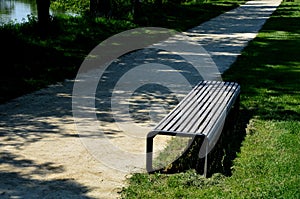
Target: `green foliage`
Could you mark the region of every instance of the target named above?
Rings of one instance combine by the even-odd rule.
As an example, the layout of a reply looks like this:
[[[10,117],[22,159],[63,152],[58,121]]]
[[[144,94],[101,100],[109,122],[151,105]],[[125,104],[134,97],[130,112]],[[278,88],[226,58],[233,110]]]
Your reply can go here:
[[[235,7],[244,1],[237,0],[229,1],[217,0],[219,1],[201,3],[199,2],[189,1],[189,3],[184,3],[180,4],[169,1],[165,3],[160,7],[158,7],[153,3],[144,3],[141,9],[143,14],[138,21],[139,25],[144,26],[150,26],[165,27],[176,30],[180,31],[184,31],[195,26],[200,24],[202,22],[219,15],[225,11],[229,10]]]
[[[83,13],[88,11],[89,10],[90,0],[51,0],[51,9],[56,10],[60,10],[67,11],[75,13]]]
[[[83,17],[75,17],[65,16],[64,18],[60,17],[54,17],[49,25],[46,37],[42,35],[35,17],[31,17],[29,21],[21,24],[9,24],[0,26],[0,41],[2,50],[3,62],[1,66],[2,73],[0,75],[1,81],[0,90],[2,94],[0,98],[2,102],[8,99],[39,89],[67,78],[74,78],[75,75],[86,54],[101,41],[112,35],[125,30],[136,27],[135,25],[128,21],[116,20],[109,20],[104,18],[96,20]]]
[[[209,179],[204,179],[195,172],[190,171],[174,174],[139,174],[130,179],[130,185],[122,193],[122,198],[288,198],[300,198],[300,109],[299,105],[300,97],[299,87],[300,83],[300,53],[299,49],[300,43],[299,21],[300,15],[300,5],[296,2],[283,2],[277,10],[267,22],[257,37],[245,49],[234,65],[224,74],[223,79],[240,83],[242,88],[240,117],[246,132],[242,145],[233,164],[231,177],[227,177],[217,174]]]
[[[102,41],[110,36],[120,32],[126,30],[140,26],[159,26],[167,28],[174,28],[177,30],[185,30],[202,22],[233,7],[236,4],[229,4],[232,6],[214,6],[212,3],[210,9],[218,8],[216,11],[204,10],[199,7],[193,7],[192,5],[178,6],[174,10],[170,9],[167,13],[165,13],[153,6],[145,7],[145,15],[139,24],[133,23],[131,12],[132,9],[130,0],[115,0],[113,7],[113,17],[109,18],[90,17],[90,15],[83,14],[75,17],[63,15],[52,17],[45,34],[39,27],[35,16],[30,15],[27,22],[20,24],[11,23],[0,26],[0,40],[2,51],[2,63],[8,63],[0,65],[3,72],[0,75],[1,82],[0,87],[1,96],[0,102],[2,102],[32,91],[42,88],[58,81],[62,81],[66,78],[74,78],[78,69],[84,58],[92,49]],[[88,8],[89,1],[63,1],[57,0],[56,4],[61,3],[63,9],[81,12]],[[185,16],[181,13],[188,13],[192,10],[196,14],[197,18],[187,14]],[[52,6],[56,5],[52,0]]]

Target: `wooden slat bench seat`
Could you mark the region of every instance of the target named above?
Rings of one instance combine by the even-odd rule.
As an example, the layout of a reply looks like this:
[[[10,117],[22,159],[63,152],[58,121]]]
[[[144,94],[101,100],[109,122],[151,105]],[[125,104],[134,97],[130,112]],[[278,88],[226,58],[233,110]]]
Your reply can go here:
[[[152,165],[153,153],[153,140],[156,135],[185,136],[192,137],[200,136],[209,141],[205,143],[212,145],[215,137],[221,132],[227,115],[235,103],[239,103],[240,87],[237,83],[232,82],[210,81],[201,81],[164,119],[163,118],[152,131],[148,133],[147,138],[146,150],[147,154],[146,161],[146,168],[149,173],[153,171]],[[204,167],[204,175],[206,175],[206,169]],[[207,159],[205,158],[205,167],[207,163]],[[207,154],[204,154],[206,158]]]

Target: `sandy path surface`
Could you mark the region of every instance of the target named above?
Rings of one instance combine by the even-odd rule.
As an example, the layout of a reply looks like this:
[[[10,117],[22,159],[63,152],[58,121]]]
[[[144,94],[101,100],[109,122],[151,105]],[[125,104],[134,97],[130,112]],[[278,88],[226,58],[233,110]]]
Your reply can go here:
[[[60,84],[54,85],[42,90],[18,98],[0,106],[0,198],[117,198],[122,187],[126,186],[126,178],[131,174],[107,166],[92,155],[83,144],[78,134],[72,115],[72,98],[73,80],[68,80]],[[244,5],[223,15],[192,29],[186,33],[202,44],[211,55],[219,68],[220,72],[224,72],[234,61],[248,41],[254,38],[257,32],[271,13],[275,10],[281,1],[277,0],[251,1]],[[108,138],[118,145],[124,146],[124,150],[129,150],[137,152],[145,149],[145,140],[129,137],[119,132],[117,127],[109,122],[106,126]],[[162,149],[167,141],[164,137],[156,141],[158,151]]]

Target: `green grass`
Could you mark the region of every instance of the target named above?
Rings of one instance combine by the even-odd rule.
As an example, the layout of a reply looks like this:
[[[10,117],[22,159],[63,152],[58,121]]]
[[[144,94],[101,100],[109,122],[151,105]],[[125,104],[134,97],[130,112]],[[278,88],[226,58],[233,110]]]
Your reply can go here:
[[[243,140],[240,149],[235,151],[231,175],[226,178],[224,174],[217,173],[206,179],[193,170],[172,174],[157,173],[153,174],[136,174],[131,178],[129,187],[123,190],[122,194],[123,198],[289,198],[300,198],[300,87],[300,49],[300,7],[299,2],[283,2],[277,10],[267,22],[257,37],[245,49],[234,65],[224,74],[223,79],[240,83],[242,89],[239,125],[239,132]],[[231,142],[241,142],[236,139]]]
[[[28,22],[21,24],[11,24],[0,26],[1,69],[0,78],[0,103],[19,96],[47,86],[67,78],[74,78],[82,62],[87,54],[102,41],[115,34],[135,27],[152,26],[170,28],[178,30],[185,30],[197,25],[210,18],[218,15],[236,6],[245,0],[218,0],[210,2],[203,3],[175,5],[171,4],[164,4],[162,8],[158,9],[151,5],[143,7],[143,15],[138,23],[133,22],[132,17],[128,16],[120,11],[119,16],[110,19],[100,18],[93,19],[88,16],[78,17],[66,17],[60,16],[53,18],[44,36],[39,28],[35,17],[30,17]]]

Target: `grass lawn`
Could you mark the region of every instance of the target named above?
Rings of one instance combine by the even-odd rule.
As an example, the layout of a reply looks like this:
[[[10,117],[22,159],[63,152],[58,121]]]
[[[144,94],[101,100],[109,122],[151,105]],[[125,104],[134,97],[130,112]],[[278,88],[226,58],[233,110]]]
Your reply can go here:
[[[155,173],[151,174],[136,174],[131,177],[129,187],[123,190],[122,194],[123,198],[253,198],[300,198],[300,77],[300,3],[284,1],[267,22],[257,37],[245,49],[234,65],[224,75],[222,79],[239,82],[242,88],[240,114],[240,132],[243,138],[240,149],[235,151],[231,176],[226,176],[220,173],[214,174],[211,178],[205,179],[193,170],[172,174]]]

